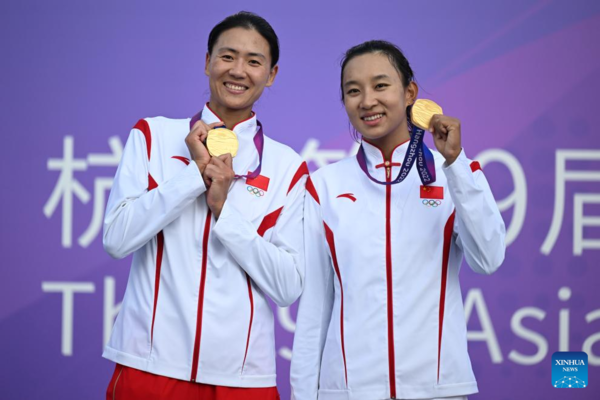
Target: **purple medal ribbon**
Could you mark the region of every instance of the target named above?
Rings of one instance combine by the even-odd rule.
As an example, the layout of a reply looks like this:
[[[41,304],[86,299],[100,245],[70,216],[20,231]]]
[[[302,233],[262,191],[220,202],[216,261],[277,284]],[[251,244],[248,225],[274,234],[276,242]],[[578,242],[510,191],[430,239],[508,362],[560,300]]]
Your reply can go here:
[[[253,141],[258,152],[259,158],[259,162],[258,166],[255,170],[250,173],[246,175],[235,175],[235,179],[244,178],[249,179],[253,179],[260,175],[261,170],[262,166],[263,150],[264,146],[264,137],[262,125],[257,119],[257,124],[259,128],[258,132],[254,135]],[[189,126],[190,126],[190,131],[195,123],[200,120],[201,120],[202,112],[199,112],[191,118]],[[227,128],[223,125],[216,128]]]
[[[417,162],[417,170],[423,185],[428,185],[436,181],[435,167],[435,163],[433,155],[431,151],[423,141],[425,130],[411,124],[409,117],[408,119],[409,127],[412,133],[408,148],[398,176],[393,180],[388,182],[375,179],[368,171],[365,152],[361,142],[357,155],[357,160],[360,167],[370,180],[376,183],[384,185],[392,185],[402,182],[408,175],[415,161]]]

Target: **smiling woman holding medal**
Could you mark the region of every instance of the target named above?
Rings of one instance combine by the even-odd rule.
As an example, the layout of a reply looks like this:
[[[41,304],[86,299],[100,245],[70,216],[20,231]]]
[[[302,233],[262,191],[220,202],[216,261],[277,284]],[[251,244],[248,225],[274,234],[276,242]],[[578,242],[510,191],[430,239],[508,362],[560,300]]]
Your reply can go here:
[[[214,27],[209,36],[205,70],[210,86],[210,100],[194,118],[174,120],[161,117],[141,119],[131,132],[111,190],[104,223],[104,246],[113,257],[120,258],[134,254],[125,296],[103,356],[118,364],[107,391],[107,399],[277,399],[273,316],[267,296],[280,306],[290,306],[301,294],[304,269],[302,260],[303,238],[302,220],[307,167],[293,150],[265,136],[253,108],[265,88],[272,85],[278,70],[279,47],[277,36],[268,22],[255,14],[243,12],[229,17]]]
[[[395,45],[382,41],[369,41],[354,47],[346,52],[341,68],[342,98],[350,121],[363,140],[357,155],[320,169],[308,180],[305,204],[305,281],[297,318],[291,370],[292,391],[294,400],[317,399],[462,399],[478,391],[467,351],[466,329],[458,274],[463,255],[474,272],[490,275],[503,262],[505,227],[487,182],[477,162],[469,160],[462,149],[460,120],[442,114],[442,109],[432,101],[417,99],[418,90],[408,61]],[[425,129],[432,133],[437,152],[432,151],[422,142]]]

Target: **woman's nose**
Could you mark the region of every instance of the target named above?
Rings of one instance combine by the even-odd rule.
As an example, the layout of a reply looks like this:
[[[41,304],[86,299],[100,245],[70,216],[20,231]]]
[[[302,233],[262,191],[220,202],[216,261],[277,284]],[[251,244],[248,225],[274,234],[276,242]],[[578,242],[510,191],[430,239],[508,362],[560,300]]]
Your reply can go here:
[[[375,106],[378,102],[376,96],[372,93],[370,92],[366,92],[363,97],[360,105],[361,105],[362,108],[369,109]]]
[[[234,63],[233,64],[229,72],[231,76],[238,78],[242,78],[245,76],[245,72],[243,66],[243,62],[238,61]]]

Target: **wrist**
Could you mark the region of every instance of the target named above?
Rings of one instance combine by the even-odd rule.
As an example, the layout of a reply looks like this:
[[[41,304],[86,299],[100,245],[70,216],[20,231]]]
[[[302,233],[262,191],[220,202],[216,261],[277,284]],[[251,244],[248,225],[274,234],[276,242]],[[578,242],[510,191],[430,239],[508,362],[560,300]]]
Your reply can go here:
[[[203,175],[206,167],[208,163],[204,162],[200,160],[193,160],[196,164],[201,174]]]
[[[204,182],[206,188],[208,188],[209,187],[211,182],[207,179],[204,173],[207,165],[207,163],[204,163],[198,160],[193,160],[196,164],[200,173],[201,177]]]
[[[454,157],[447,157],[445,158],[446,162],[446,165],[449,166],[455,162],[457,158],[457,156],[452,156]]]
[[[217,204],[209,205],[209,209],[210,208],[212,213],[215,218],[215,220],[218,219],[221,213],[224,203],[224,202]]]
[[[459,156],[462,150],[462,148],[460,148],[458,152],[453,152],[450,154],[444,155],[446,161],[446,165],[449,166],[454,163]]]

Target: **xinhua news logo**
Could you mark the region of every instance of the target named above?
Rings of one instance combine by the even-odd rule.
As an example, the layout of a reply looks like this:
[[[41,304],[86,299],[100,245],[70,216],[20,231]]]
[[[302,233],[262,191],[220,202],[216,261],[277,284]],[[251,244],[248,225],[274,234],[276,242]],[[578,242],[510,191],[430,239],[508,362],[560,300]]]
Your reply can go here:
[[[552,357],[552,383],[553,387],[558,388],[574,389],[577,388],[586,388],[588,385],[588,355],[584,352],[555,352]]]

